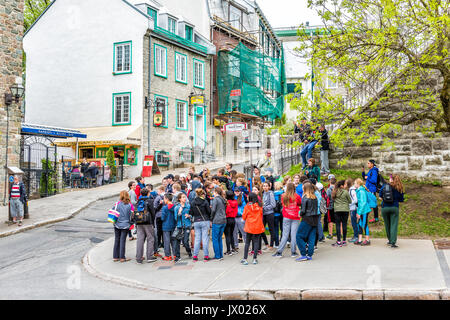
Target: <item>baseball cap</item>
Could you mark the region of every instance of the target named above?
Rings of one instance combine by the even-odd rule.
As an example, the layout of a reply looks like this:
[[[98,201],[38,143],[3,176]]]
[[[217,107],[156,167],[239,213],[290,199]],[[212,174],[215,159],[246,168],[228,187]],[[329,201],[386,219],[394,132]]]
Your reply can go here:
[[[328,175],[328,180],[332,180],[330,179],[335,178],[335,175],[331,174]]]
[[[174,178],[173,174],[169,174],[163,179],[169,179],[169,178],[173,180]]]

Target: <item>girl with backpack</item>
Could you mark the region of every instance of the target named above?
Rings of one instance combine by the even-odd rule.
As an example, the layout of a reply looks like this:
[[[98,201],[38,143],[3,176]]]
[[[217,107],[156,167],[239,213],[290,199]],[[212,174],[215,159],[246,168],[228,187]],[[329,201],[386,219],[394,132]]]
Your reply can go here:
[[[351,178],[347,178],[345,188],[349,190],[349,194],[352,201],[349,208],[350,210],[351,223],[353,231],[353,237],[348,241],[352,243],[357,242],[358,238],[358,232],[359,234],[357,219],[356,215],[357,213],[357,201],[356,188],[353,183],[353,181]]]
[[[137,203],[136,209],[132,216],[132,220],[135,222],[137,230],[136,259],[137,263],[142,263],[144,259],[144,245],[146,241],[147,247],[146,253],[147,261],[149,263],[156,261],[156,257],[153,256],[154,252],[155,240],[155,231],[154,229],[155,213],[153,205],[153,199],[149,198],[149,190],[145,188],[141,190],[141,194]]]
[[[274,247],[278,249],[279,243],[279,236],[280,231],[282,236],[282,225],[283,217],[281,213],[282,211],[282,206],[281,199],[283,192],[284,194],[283,186],[282,182],[277,181],[276,183],[275,181],[275,188],[274,195],[276,203],[276,206],[274,210],[274,243],[275,243]]]
[[[268,223],[270,235],[270,246],[264,231],[262,235],[262,239],[265,245],[264,250],[271,249],[273,248],[274,240],[274,210],[276,206],[275,198],[274,193],[271,189],[271,184],[267,181],[263,183],[263,224],[265,227]]]
[[[359,178],[355,180],[355,187],[357,188],[356,192],[358,205],[357,210],[358,228],[358,241],[354,242],[355,245],[360,245],[365,246],[370,245],[369,235],[370,235],[368,224],[368,215],[372,210],[368,204],[368,196],[367,193],[371,192],[365,187],[362,179]],[[364,243],[362,240],[363,231],[366,237]]]
[[[248,199],[248,203],[245,207],[244,211],[243,216],[245,223],[244,231],[246,232],[246,238],[244,250],[244,256],[242,260],[241,259],[241,264],[248,265],[247,259],[250,243],[251,241],[254,249],[253,252],[253,265],[258,263],[257,257],[258,253],[258,249],[261,233],[263,233],[265,229],[263,223],[263,209],[258,197],[255,193],[250,193]]]
[[[296,261],[307,261],[311,260],[314,253],[315,242],[318,224],[320,219],[318,201],[315,188],[312,183],[306,182],[303,185],[303,195],[301,203],[301,207],[300,216],[303,218],[296,234],[296,242],[299,248],[301,255]]]
[[[380,190],[379,195],[383,199],[381,207],[382,207],[382,214],[385,226],[388,241],[387,245],[391,246],[391,248],[397,248],[396,242],[397,242],[398,225],[399,217],[399,202],[404,202],[404,188],[399,176],[395,174],[390,176],[389,183],[384,184]]]
[[[332,198],[334,202],[334,210],[336,224],[337,240],[335,244],[334,242],[331,246],[338,247],[346,246],[347,224],[350,209],[350,205],[352,201],[348,191],[345,188],[345,180],[341,180],[336,183],[336,185],[332,193]],[[342,234],[341,236],[341,226],[342,228]],[[340,240],[342,235],[342,241]]]
[[[273,255],[273,257],[282,257],[282,253],[287,243],[290,235],[291,239],[291,257],[296,257],[296,238],[297,230],[299,226],[300,222],[300,218],[299,213],[301,205],[301,200],[300,196],[296,193],[295,189],[295,185],[292,183],[288,183],[286,187],[286,191],[282,198],[282,203],[283,207],[282,211],[283,219],[283,233],[280,245],[276,252]]]
[[[235,243],[233,237],[236,221],[235,221],[238,211],[238,202],[235,198],[235,194],[232,190],[228,190],[226,193],[227,206],[226,207],[226,219],[225,234],[227,251],[226,251],[225,255],[231,255],[236,252],[235,247]]]

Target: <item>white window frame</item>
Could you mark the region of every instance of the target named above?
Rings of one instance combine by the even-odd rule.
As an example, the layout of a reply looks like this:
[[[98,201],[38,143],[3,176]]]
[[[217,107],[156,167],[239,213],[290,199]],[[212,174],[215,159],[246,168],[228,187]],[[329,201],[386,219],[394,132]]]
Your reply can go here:
[[[174,34],[177,34],[177,20],[173,18],[169,17],[168,18],[168,31]],[[173,27],[173,31],[172,29],[171,27]],[[173,25],[172,23],[173,21]]]
[[[158,44],[154,44],[154,73],[155,75],[167,78],[167,48]]]
[[[187,131],[188,129],[188,108],[187,103],[186,101],[176,100],[176,129],[179,130],[183,130]]]
[[[205,71],[204,66],[205,68],[205,62],[197,59],[193,59],[193,77],[194,87],[202,89],[206,88],[205,87]]]
[[[187,84],[187,55],[181,53],[175,52],[175,80],[182,83]]]
[[[122,93],[114,93],[113,96],[113,125],[127,125],[131,124],[131,92],[124,92]],[[125,104],[127,100],[128,104],[126,109]],[[120,118],[118,121],[117,119],[118,113]],[[127,116],[124,115],[126,114]]]
[[[114,68],[113,73],[116,74],[131,73],[132,71],[132,41],[124,41],[126,42],[122,42],[114,43]],[[127,62],[126,55],[126,48],[128,48],[128,60]],[[125,66],[128,61],[128,67],[126,70]],[[120,71],[119,69],[119,65],[121,69]]]

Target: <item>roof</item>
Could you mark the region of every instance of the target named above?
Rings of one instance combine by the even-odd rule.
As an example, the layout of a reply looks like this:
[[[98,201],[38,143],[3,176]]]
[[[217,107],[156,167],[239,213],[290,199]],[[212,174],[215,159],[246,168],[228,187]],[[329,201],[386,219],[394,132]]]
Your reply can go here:
[[[79,145],[115,145],[119,144],[130,145],[141,145],[141,138],[142,126],[113,126],[109,127],[101,127],[79,128],[79,130],[86,134],[85,138],[78,141]],[[61,139],[56,139],[54,143],[59,146],[70,146],[74,145],[78,140],[74,138],[69,138],[65,140]]]
[[[21,133],[28,135],[38,135],[50,137],[55,137],[63,139],[69,138],[86,138],[86,134],[85,134],[78,130],[74,129],[63,128],[57,127],[53,127],[41,125],[22,123],[21,128]]]

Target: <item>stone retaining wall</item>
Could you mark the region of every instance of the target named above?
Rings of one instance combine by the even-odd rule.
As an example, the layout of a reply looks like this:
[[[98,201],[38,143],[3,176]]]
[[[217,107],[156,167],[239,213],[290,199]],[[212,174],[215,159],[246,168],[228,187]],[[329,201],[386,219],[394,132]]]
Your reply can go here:
[[[375,159],[378,167],[384,175],[391,173],[395,173],[422,181],[439,181],[446,185],[450,185],[450,134],[445,134],[441,137],[432,139],[428,138],[421,134],[416,132],[406,134],[394,140],[395,144],[395,149],[382,150],[380,142],[371,146],[351,147],[345,147],[342,149],[334,149],[329,153],[330,163],[330,168],[339,168],[337,162],[347,156],[351,156],[346,164],[341,167],[344,169],[360,170],[363,164],[367,169],[367,161],[370,159]]]

